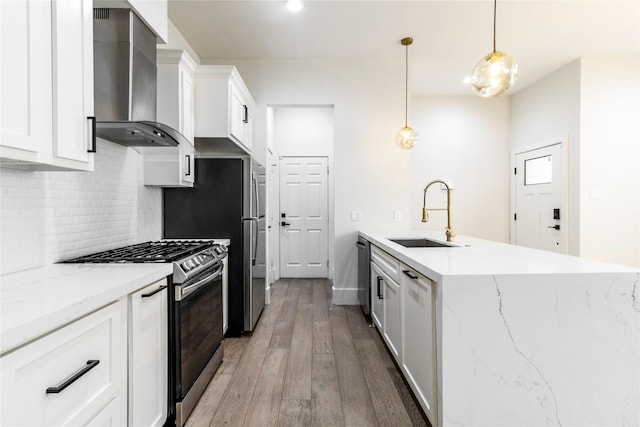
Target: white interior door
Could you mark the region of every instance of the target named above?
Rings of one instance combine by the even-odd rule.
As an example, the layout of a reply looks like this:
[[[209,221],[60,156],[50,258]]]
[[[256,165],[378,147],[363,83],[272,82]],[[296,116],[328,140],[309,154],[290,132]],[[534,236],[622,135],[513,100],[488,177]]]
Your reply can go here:
[[[281,157],[280,178],[280,216],[279,220],[280,232],[280,276],[284,278],[294,278],[315,277],[324,278],[328,277],[328,170],[326,157]]]
[[[563,154],[562,143],[556,144],[516,154],[515,159],[516,168],[515,173],[515,244],[528,247],[561,253],[566,253],[567,247],[567,216],[565,160]]]

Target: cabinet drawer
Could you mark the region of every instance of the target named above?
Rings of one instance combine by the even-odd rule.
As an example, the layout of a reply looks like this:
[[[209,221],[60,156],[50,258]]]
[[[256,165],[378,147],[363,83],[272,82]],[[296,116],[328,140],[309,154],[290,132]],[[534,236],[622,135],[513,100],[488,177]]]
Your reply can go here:
[[[0,360],[0,369],[2,376],[1,425],[37,425],[86,424],[108,409],[109,417],[117,425],[126,425],[126,301],[122,299],[4,356]]]
[[[373,262],[381,269],[392,279],[399,283],[400,280],[400,272],[399,261],[395,258],[383,251],[377,247],[372,245],[371,248],[371,261]]]

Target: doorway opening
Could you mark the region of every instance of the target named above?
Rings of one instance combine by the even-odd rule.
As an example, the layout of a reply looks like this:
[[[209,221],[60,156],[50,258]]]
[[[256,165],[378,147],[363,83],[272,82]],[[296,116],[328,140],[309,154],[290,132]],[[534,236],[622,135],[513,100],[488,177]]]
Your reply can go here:
[[[333,105],[284,105],[268,107],[268,130],[267,146],[272,159],[268,179],[270,183],[269,223],[273,225],[268,231],[270,235],[270,276],[274,281],[280,278],[333,278],[334,265],[333,174],[333,146],[334,142]]]

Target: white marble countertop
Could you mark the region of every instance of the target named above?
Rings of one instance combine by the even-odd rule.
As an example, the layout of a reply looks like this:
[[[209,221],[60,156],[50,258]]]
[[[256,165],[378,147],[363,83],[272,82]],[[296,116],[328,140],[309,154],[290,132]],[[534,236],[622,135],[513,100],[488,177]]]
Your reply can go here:
[[[0,354],[20,346],[46,333],[58,328],[145,286],[172,274],[173,268],[171,264],[54,264],[0,276]]]
[[[436,280],[444,276],[457,275],[543,274],[637,272],[640,270],[629,267],[549,252],[503,243],[463,236],[455,236],[451,244],[456,247],[414,248],[406,248],[389,240],[399,238],[426,238],[446,243],[444,232],[417,231],[359,231],[360,235],[423,274]]]

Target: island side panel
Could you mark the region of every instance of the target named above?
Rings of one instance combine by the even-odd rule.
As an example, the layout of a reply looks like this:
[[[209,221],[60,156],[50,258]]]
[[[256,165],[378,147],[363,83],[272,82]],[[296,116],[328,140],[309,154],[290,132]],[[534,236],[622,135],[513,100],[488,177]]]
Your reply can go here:
[[[636,425],[640,417],[640,273],[592,273],[588,274],[547,274],[480,276],[445,276],[441,282],[439,307],[440,335],[440,374],[439,378],[441,410],[439,420],[441,425],[587,425],[591,426]]]

